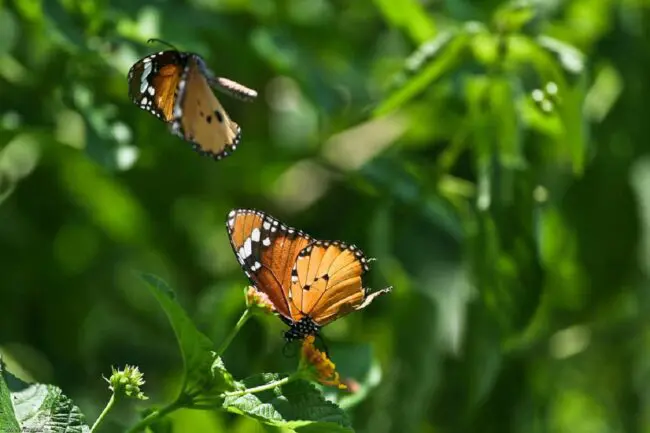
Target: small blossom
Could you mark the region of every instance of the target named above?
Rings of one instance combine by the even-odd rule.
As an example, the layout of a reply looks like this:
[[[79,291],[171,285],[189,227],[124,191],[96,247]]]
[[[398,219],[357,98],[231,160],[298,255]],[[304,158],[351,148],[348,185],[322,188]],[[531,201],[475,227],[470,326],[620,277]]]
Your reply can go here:
[[[140,388],[145,382],[143,378],[143,373],[140,372],[137,366],[132,366],[126,365],[124,370],[117,370],[113,367],[111,367],[112,373],[109,379],[103,378],[110,384],[109,389],[115,394],[121,394],[142,400],[148,399],[140,389]]]
[[[335,364],[328,358],[326,353],[319,350],[314,346],[315,337],[310,335],[303,340],[300,363],[299,369],[309,373],[309,378],[315,380],[324,385],[336,387],[343,390],[347,389],[346,385],[341,382],[340,375],[335,369]]]
[[[260,309],[264,313],[271,313],[275,312],[275,308],[269,298],[266,294],[258,290],[253,286],[249,286],[245,291],[246,306]]]

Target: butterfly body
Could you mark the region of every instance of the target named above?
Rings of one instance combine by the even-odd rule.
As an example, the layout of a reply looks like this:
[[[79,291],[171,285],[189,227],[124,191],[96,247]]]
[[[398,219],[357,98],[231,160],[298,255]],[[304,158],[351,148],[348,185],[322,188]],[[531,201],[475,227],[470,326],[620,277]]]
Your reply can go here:
[[[364,308],[377,296],[389,292],[390,288],[371,293],[362,286],[361,276],[369,269],[368,262],[362,251],[355,246],[338,241],[326,241],[318,240],[303,232],[282,223],[270,215],[255,210],[239,209],[228,214],[227,226],[232,247],[243,270],[254,285],[268,296],[279,316],[291,328],[284,334],[287,341],[301,339],[308,335],[317,335],[321,327],[350,312]]]
[[[231,80],[214,76],[203,60],[198,54],[173,50],[168,50],[152,54],[141,59],[132,66],[128,73],[129,97],[138,106],[166,123],[172,133],[191,143],[195,151],[218,160],[229,155],[235,150],[241,139],[241,130],[238,124],[230,118],[212,90],[212,86],[244,100],[250,100],[258,95],[255,91]]]

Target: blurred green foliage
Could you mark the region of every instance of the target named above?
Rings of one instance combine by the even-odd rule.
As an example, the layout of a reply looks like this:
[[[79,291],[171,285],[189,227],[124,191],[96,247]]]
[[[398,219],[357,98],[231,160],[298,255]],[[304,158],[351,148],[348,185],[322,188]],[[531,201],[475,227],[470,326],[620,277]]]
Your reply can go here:
[[[24,0],[0,3],[0,350],[11,371],[24,379],[56,384],[93,420],[109,395],[103,380],[111,365],[138,364],[147,381],[144,390],[155,405],[170,400],[181,382],[181,360],[171,328],[133,271],[154,272],[176,288],[179,302],[211,341],[221,342],[241,314],[246,281],[229,246],[224,222],[230,208],[258,207],[319,238],[346,240],[377,259],[365,282],[372,287],[394,286],[393,293],[323,330],[331,353],[343,375],[370,386],[339,401],[358,432],[650,432],[650,163],[646,104],[650,96],[650,2],[645,0],[489,1],[192,0],[145,3],[121,1]],[[223,96],[222,102],[243,131],[242,146],[221,163],[202,158],[127,98],[126,72],[138,58],[159,49],[144,42],[153,36],[202,55],[214,72],[260,91],[257,101],[247,104]],[[250,320],[223,357],[234,377],[294,370],[297,360],[283,355],[282,322],[272,317]],[[215,412],[181,411],[170,417],[174,431],[229,432],[276,431],[247,418]],[[105,431],[121,431],[138,419],[132,406],[118,407]]]

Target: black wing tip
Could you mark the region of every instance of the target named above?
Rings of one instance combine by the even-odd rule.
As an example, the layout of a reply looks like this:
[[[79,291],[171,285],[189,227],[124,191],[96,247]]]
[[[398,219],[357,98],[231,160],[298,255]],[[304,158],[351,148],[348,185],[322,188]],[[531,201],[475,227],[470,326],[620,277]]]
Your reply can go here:
[[[287,234],[303,237],[309,241],[313,239],[309,234],[301,230],[286,224],[281,220],[266,212],[255,208],[235,208],[228,213],[227,220],[226,220],[229,225],[230,220],[235,218],[240,214],[253,214],[262,218],[263,222],[267,222],[274,227],[273,231],[275,232],[276,228],[279,232],[289,233]]]
[[[278,224],[280,224],[278,220],[272,216],[263,211],[257,209],[251,208],[237,208],[230,210],[226,217],[226,224],[229,234],[232,234],[234,226],[234,221],[236,217],[242,214],[246,215],[248,214],[257,215],[265,221],[278,221]]]
[[[234,219],[240,214],[254,214],[259,216],[263,218],[271,216],[264,212],[256,209],[237,208],[230,210],[226,217],[226,224],[230,231],[231,226],[234,225]],[[232,220],[232,225],[231,223]]]
[[[216,152],[209,150],[204,149],[200,144],[194,141],[188,139],[178,134],[180,137],[191,144],[193,150],[200,155],[210,158],[216,161],[219,161],[231,155],[237,148],[241,141],[242,132],[239,126],[237,132],[234,138],[231,143],[226,144],[223,150]]]

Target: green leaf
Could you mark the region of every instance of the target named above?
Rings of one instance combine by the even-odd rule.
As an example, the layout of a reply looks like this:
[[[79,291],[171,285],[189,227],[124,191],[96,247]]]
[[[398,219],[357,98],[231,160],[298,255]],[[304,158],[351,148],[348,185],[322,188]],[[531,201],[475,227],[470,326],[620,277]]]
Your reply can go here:
[[[403,28],[413,41],[420,44],[435,35],[436,30],[434,21],[426,12],[421,2],[414,0],[403,0],[399,2],[391,0],[375,0],[375,3],[382,13],[386,21],[398,28]]]
[[[523,32],[530,33],[540,20],[541,12],[539,7],[531,2],[522,1],[524,2],[514,1],[516,2],[507,2],[496,11],[493,18],[493,27],[497,29],[501,34],[505,34],[519,32]]]
[[[141,274],[142,279],[147,282],[151,292],[158,301],[166,314],[178,341],[184,364],[184,383],[182,391],[195,397],[214,398],[223,391],[234,389],[234,380],[225,367],[221,359],[212,350],[214,346],[211,340],[197,329],[183,310],[175,300],[175,295],[172,289],[160,278],[150,274]]]
[[[570,74],[580,74],[584,71],[585,63],[586,63],[585,56],[581,51],[573,46],[562,41],[545,35],[541,35],[536,39],[538,44],[546,50],[554,55],[564,71]]]
[[[265,424],[292,429],[301,433],[329,433],[344,432],[348,433],[353,431],[348,418],[344,411],[334,404],[326,400],[320,391],[316,389],[314,385],[302,380],[296,380],[279,387],[257,393],[225,398],[223,406],[227,411],[248,416],[258,420]],[[243,385],[248,388],[264,385],[278,380],[285,376],[277,374],[266,373],[245,378]]]
[[[20,432],[20,427],[16,418],[12,404],[10,392],[4,379],[4,366],[0,360],[0,385],[0,432]]]
[[[373,112],[373,116],[378,117],[386,114],[400,107],[415,97],[452,68],[461,58],[462,51],[467,48],[469,39],[467,34],[448,31],[441,33],[430,41],[424,44],[406,60],[406,72],[399,75],[396,79],[400,88],[387,97]]]
[[[0,365],[0,432],[51,432],[82,433],[89,432],[89,428],[84,422],[84,417],[78,407],[74,405],[70,399],[63,394],[59,388],[51,385],[35,384],[28,384],[21,381],[6,371]],[[11,397],[7,394],[11,390]]]

